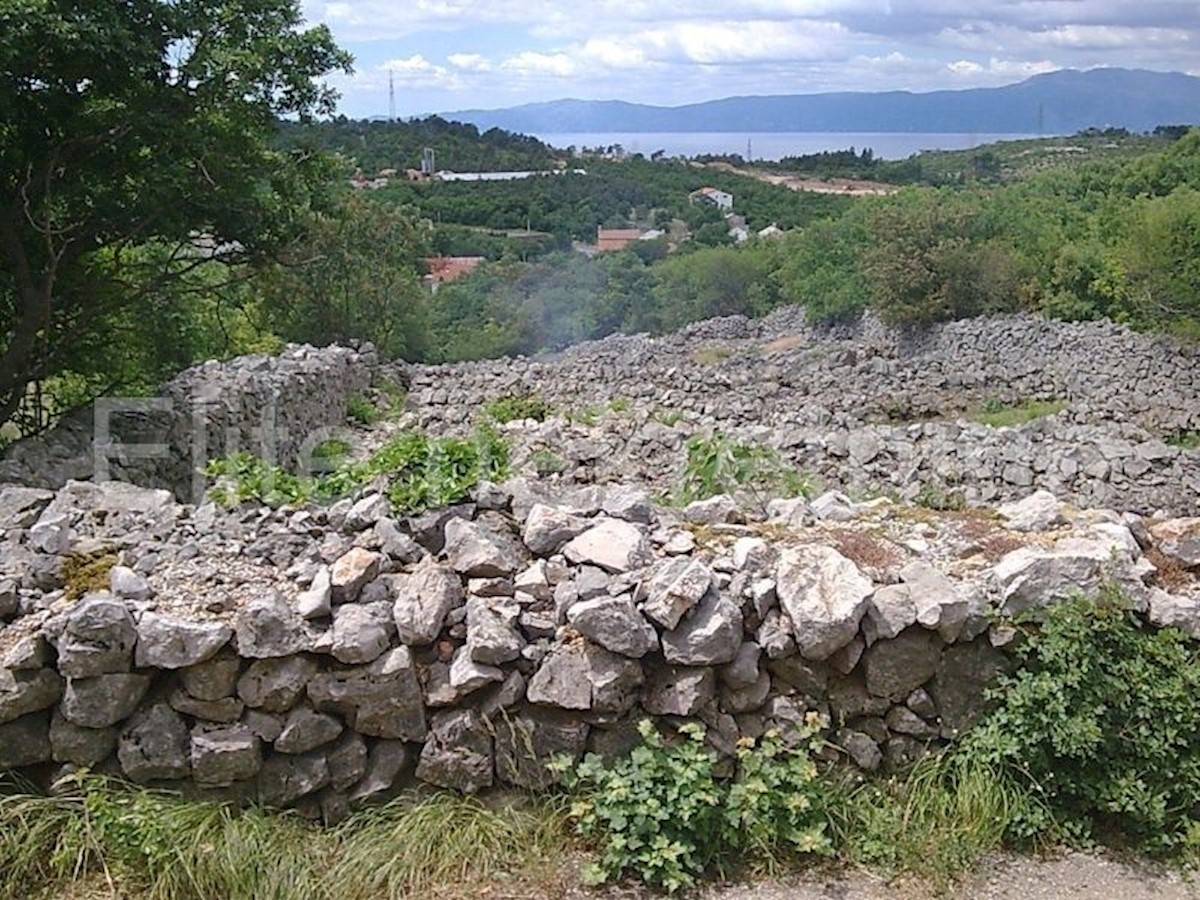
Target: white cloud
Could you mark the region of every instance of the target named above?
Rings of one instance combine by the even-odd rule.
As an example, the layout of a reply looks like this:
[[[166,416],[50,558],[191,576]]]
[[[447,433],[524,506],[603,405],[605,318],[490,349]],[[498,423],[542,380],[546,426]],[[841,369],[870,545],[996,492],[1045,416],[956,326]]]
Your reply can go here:
[[[447,60],[452,66],[463,70],[475,72],[487,72],[492,70],[493,66],[487,58],[479,54],[467,53],[455,53],[448,55]]]
[[[579,69],[577,62],[565,53],[543,53],[532,51],[524,51],[504,60],[501,64],[502,69],[523,74],[548,75],[563,79],[574,75]]]

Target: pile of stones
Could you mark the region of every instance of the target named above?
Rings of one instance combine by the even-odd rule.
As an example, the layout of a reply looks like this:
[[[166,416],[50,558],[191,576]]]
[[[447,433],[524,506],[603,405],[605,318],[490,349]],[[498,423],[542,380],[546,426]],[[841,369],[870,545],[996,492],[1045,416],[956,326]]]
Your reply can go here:
[[[647,716],[667,726],[699,720],[716,752],[732,753],[738,738],[772,729],[793,736],[814,712],[828,723],[832,753],[865,769],[900,765],[961,732],[980,713],[987,683],[1010,666],[1014,632],[997,618],[1115,583],[1150,620],[1200,634],[1200,519],[1153,519],[1105,510],[1080,511],[1041,491],[997,510],[938,514],[886,501],[856,502],[841,493],[772,502],[761,516],[723,495],[678,509],[657,507],[641,486],[552,486],[518,477],[501,485],[481,484],[467,503],[415,516],[394,516],[385,495],[369,491],[326,508],[196,507],[177,503],[169,493],[120,483],[72,483],[57,492],[18,487],[0,492],[0,767],[47,780],[75,766],[210,796],[251,799],[335,821],[355,805],[418,782],[470,792],[498,785],[546,787],[552,757],[623,753],[637,741],[636,724]]]

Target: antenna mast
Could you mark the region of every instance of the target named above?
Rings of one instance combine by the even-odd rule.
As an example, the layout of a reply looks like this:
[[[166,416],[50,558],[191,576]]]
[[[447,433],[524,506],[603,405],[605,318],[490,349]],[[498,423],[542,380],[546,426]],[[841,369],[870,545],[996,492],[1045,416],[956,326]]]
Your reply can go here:
[[[389,69],[389,121],[396,121],[395,93],[394,88],[394,77],[393,70]]]

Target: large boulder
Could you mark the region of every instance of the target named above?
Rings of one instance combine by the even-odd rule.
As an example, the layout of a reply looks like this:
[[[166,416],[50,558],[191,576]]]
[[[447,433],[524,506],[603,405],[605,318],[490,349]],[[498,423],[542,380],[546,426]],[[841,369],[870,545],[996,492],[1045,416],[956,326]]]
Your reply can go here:
[[[803,656],[814,660],[824,660],[854,639],[874,589],[872,581],[850,560],[832,548],[820,545],[806,545],[782,549],[776,571],[777,591],[782,608],[791,620],[796,643]]]
[[[867,687],[872,696],[882,697],[895,701],[904,698],[931,678],[937,670],[941,645],[936,635],[921,628],[912,628],[891,639],[877,642],[864,653],[862,661]]]
[[[552,507],[536,502],[529,511],[524,524],[522,539],[527,548],[537,556],[547,557],[559,552],[565,544],[584,532],[588,527],[588,520],[564,510]]]
[[[317,666],[313,661],[303,656],[257,660],[252,663],[237,681],[237,696],[249,707],[270,713],[282,713],[292,708],[303,694],[309,681],[316,674]]]
[[[1041,608],[1079,594],[1093,594],[1111,580],[1130,582],[1128,545],[1136,545],[1130,535],[1128,542],[1077,537],[1067,538],[1050,547],[1033,546],[1020,548],[1007,554],[997,562],[992,571],[1001,599],[1001,613],[1012,615],[1034,608]]]

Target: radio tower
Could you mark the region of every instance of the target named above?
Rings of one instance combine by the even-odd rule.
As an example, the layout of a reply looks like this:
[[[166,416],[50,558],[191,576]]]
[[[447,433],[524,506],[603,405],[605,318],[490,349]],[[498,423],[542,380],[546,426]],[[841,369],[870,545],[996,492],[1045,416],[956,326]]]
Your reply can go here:
[[[396,113],[393,70],[389,69],[389,121],[395,122],[396,118]]]

